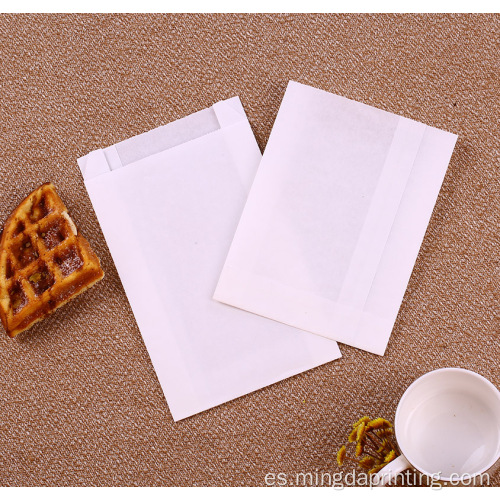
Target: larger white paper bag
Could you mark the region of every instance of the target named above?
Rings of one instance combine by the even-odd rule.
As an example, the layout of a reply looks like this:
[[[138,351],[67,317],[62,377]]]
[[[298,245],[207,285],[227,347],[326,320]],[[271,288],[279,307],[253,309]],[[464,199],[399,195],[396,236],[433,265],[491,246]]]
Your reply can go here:
[[[336,343],[214,301],[212,296],[261,156],[257,144],[238,98],[233,98],[177,121],[103,150],[94,151],[79,161],[87,189],[174,419],[181,419],[337,358],[341,356]]]
[[[456,141],[456,136],[399,116],[307,86],[290,81],[214,296],[217,300],[299,328],[379,354],[384,352]]]

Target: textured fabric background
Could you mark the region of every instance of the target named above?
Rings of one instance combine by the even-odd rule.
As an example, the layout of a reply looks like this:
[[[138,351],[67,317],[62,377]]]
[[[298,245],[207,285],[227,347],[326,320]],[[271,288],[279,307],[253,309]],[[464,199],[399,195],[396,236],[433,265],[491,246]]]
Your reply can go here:
[[[400,396],[415,378],[438,367],[456,366],[478,371],[500,387],[500,278],[499,55],[500,18],[496,16],[303,16],[185,15],[173,16],[10,16],[0,16],[0,220],[4,220],[21,199],[41,183],[52,179],[79,227],[101,258],[106,280],[16,340],[0,336],[0,485],[262,485],[267,472],[338,472],[334,454],[345,438],[350,423],[365,413],[392,419]],[[385,356],[379,357],[342,345],[343,358],[181,422],[173,422],[75,163],[78,157],[212,105],[216,101],[239,94],[260,145],[264,148],[289,78],[311,85],[459,134],[459,139]],[[491,484],[500,485],[498,472]]]

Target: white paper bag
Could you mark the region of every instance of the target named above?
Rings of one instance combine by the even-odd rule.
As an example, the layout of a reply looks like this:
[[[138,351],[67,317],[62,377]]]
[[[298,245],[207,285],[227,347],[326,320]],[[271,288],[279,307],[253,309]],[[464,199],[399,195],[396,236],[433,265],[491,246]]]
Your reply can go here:
[[[456,136],[405,118],[301,84],[290,82],[286,92],[215,293],[214,299],[380,355],[384,352],[456,141]]]
[[[181,419],[337,358],[341,356],[336,343],[214,301],[212,296],[260,159],[261,155],[239,99],[233,98],[190,116],[105,149],[93,152],[78,161],[87,189],[174,419]]]

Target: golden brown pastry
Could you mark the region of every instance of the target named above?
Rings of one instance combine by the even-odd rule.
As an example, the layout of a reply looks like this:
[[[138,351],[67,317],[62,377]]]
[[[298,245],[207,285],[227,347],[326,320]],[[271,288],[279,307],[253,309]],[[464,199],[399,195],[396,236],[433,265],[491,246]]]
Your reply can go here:
[[[93,285],[104,276],[99,260],[84,237],[78,233],[77,229],[67,212],[65,205],[59,197],[52,183],[45,183],[25,198],[6,221],[0,241],[0,318],[8,335],[12,338],[47,316],[55,310]]]

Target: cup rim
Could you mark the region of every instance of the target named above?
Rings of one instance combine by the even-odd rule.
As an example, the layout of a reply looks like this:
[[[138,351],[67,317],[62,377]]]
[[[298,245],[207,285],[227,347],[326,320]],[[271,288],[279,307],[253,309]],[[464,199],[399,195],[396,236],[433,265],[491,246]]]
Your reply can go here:
[[[404,450],[400,443],[400,440],[398,436],[398,426],[397,424],[399,415],[403,402],[407,398],[410,391],[423,380],[432,376],[438,372],[442,372],[446,371],[451,372],[460,372],[465,373],[478,379],[483,383],[490,387],[495,393],[500,402],[500,390],[488,379],[476,372],[467,369],[455,367],[445,367],[430,371],[415,379],[406,389],[399,401],[396,411],[394,423],[395,429],[396,439],[402,453],[413,467],[425,475],[432,477],[434,473],[427,471],[421,467],[416,465],[406,450]],[[484,467],[473,473],[464,473],[473,478],[489,470],[500,458],[500,448],[498,454]],[[440,476],[438,480],[444,482],[451,481],[451,477],[446,477]]]

